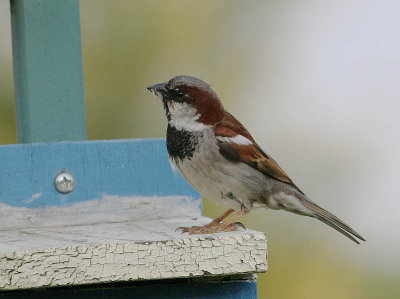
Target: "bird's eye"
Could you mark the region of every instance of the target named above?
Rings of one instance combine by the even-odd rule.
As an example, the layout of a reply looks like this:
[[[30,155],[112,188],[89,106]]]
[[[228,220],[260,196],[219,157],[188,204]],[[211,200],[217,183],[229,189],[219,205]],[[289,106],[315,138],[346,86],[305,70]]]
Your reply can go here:
[[[176,91],[176,95],[180,98],[182,98],[184,95],[185,94],[181,91],[177,90],[174,91]]]

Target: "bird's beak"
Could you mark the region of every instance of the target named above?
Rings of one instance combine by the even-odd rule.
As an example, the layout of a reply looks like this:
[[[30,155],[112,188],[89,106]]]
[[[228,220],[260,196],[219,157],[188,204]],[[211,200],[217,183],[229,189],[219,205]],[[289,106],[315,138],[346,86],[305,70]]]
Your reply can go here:
[[[160,92],[158,93],[167,92],[167,89],[164,87],[168,84],[166,83],[159,83],[157,84],[156,84],[148,86],[147,87],[148,90],[154,93],[155,92]]]
[[[157,96],[162,97],[163,94],[167,93],[166,84],[167,83],[158,83],[160,84],[155,84],[147,87],[147,88],[152,94]]]

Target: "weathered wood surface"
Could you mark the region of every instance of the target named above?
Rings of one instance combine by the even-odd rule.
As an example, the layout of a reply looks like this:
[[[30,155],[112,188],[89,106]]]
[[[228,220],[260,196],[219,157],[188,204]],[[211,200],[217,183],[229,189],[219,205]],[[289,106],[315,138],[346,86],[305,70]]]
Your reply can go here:
[[[201,213],[199,201],[189,196],[114,196],[104,195],[101,199],[91,200],[76,203],[67,207],[53,206],[42,208],[15,207],[0,203],[0,231],[39,227],[47,227],[85,225],[101,223],[155,220],[155,219],[182,218],[190,219],[199,217]]]
[[[73,142],[65,142],[7,145],[0,146],[0,203],[14,207],[39,208],[51,206],[68,207],[76,203],[100,199],[105,195],[112,196],[189,196],[201,206],[201,196],[182,177],[177,171],[172,168],[169,162],[165,143],[165,139],[132,139],[128,140],[112,140]],[[66,194],[58,193],[54,185],[54,178],[63,168],[75,175],[76,187],[73,192]]]
[[[79,226],[25,229],[6,231],[0,231],[0,289],[5,290],[72,285],[106,282],[210,276],[263,272],[267,271],[267,247],[266,238],[263,233],[249,230],[209,235],[197,235],[192,236],[175,232],[175,227],[196,225],[209,222],[209,218],[201,217],[197,220],[177,217],[168,219],[133,222],[108,223]]]

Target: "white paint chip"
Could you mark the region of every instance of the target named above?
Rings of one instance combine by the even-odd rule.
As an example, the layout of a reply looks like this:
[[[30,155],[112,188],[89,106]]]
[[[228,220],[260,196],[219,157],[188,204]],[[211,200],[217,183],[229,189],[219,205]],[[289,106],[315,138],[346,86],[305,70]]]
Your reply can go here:
[[[33,194],[29,200],[28,200],[24,202],[28,204],[39,198],[42,196],[42,192],[37,193]]]

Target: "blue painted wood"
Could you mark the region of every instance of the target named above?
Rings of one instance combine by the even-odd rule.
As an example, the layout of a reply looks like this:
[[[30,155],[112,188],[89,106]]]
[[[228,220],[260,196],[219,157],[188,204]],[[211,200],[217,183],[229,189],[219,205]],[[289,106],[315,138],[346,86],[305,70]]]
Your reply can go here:
[[[187,280],[181,281],[167,280],[163,282],[129,283],[130,284],[118,284],[118,287],[114,284],[98,286],[94,285],[90,287],[75,289],[57,289],[39,290],[26,292],[22,291],[5,294],[6,298],[26,298],[33,299],[46,298],[50,299],[55,298],[84,299],[113,298],[125,299],[132,298],[139,298],[143,299],[152,298],[175,299],[186,298],[239,299],[257,299],[257,288],[256,281],[240,280],[223,282],[219,281],[213,282],[204,282]]]
[[[83,201],[101,198],[103,194],[125,196],[131,195],[152,196],[185,195],[190,196],[199,201],[199,207],[201,197],[181,176],[177,171],[173,171],[169,162],[164,139],[147,139],[135,140],[117,140],[23,144],[0,146],[0,203],[18,207],[39,208],[49,206],[64,206]],[[76,187],[74,191],[68,194],[61,194],[55,189],[54,178],[63,169],[72,173],[76,179]]]
[[[48,142],[66,140],[86,140],[86,126],[83,79],[79,6],[79,0],[10,0],[11,14],[14,78],[16,103],[16,112],[18,139],[19,143]]]

